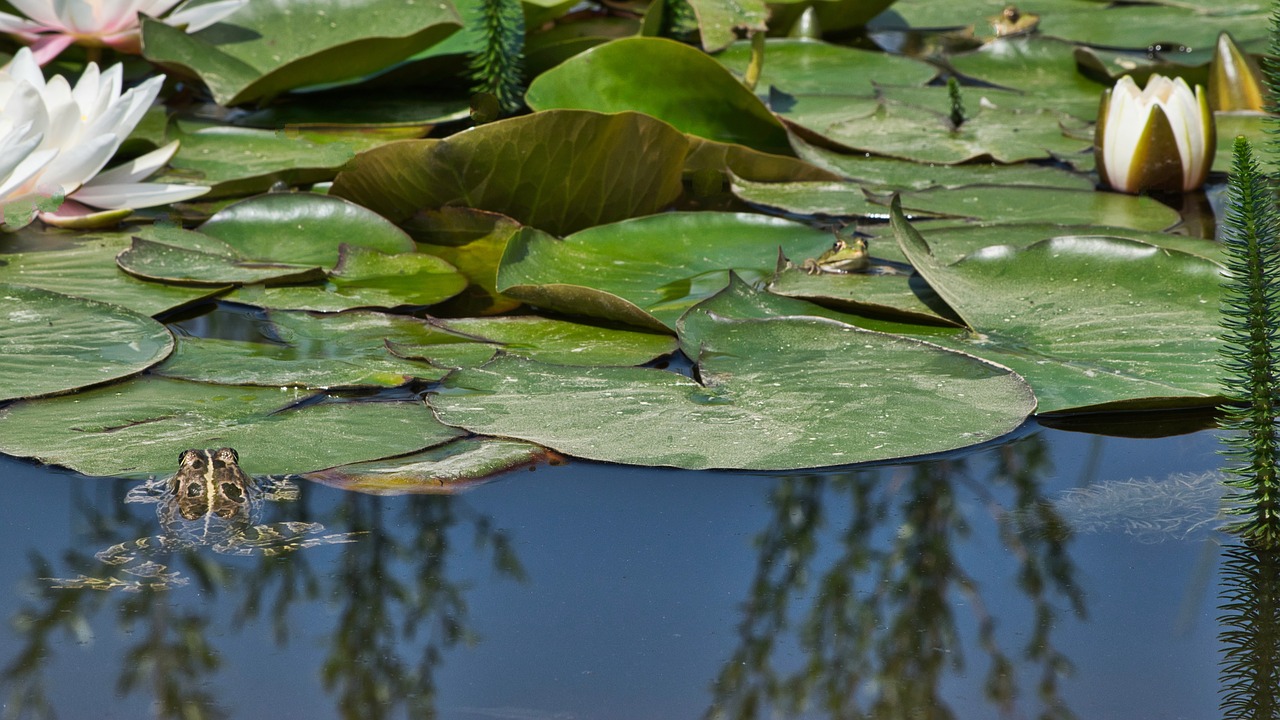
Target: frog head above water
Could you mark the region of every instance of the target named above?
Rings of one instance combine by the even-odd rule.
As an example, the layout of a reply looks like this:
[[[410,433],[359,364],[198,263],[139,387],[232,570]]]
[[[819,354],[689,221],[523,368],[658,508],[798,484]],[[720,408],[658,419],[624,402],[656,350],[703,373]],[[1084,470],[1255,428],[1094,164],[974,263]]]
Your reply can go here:
[[[253,481],[240,469],[238,453],[233,448],[225,447],[217,449],[187,449],[180,454],[178,471],[170,480],[170,489],[177,513],[183,520],[195,520],[209,515],[228,520],[238,517],[248,517]]]
[[[816,259],[807,259],[803,264],[803,269],[810,274],[845,274],[865,271],[870,265],[870,259],[867,242],[861,238],[846,239],[838,237],[831,248]]]

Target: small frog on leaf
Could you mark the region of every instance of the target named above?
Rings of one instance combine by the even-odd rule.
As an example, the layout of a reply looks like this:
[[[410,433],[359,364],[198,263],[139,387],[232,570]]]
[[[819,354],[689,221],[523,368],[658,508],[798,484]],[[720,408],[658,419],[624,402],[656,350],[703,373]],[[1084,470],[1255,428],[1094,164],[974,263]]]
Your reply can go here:
[[[1009,37],[1030,34],[1037,29],[1040,19],[1039,15],[1020,11],[1015,5],[1007,5],[1000,14],[987,18],[991,25],[997,37]]]
[[[867,243],[864,239],[855,237],[848,240],[838,236],[833,246],[816,259],[812,258],[806,259],[802,265],[803,269],[810,274],[845,274],[863,272],[871,266]]]

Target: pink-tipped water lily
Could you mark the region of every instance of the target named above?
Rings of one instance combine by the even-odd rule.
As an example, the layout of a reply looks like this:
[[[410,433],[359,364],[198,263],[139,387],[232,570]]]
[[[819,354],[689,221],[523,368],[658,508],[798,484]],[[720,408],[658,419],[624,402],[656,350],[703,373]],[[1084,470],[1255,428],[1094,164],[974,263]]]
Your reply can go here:
[[[101,73],[91,62],[73,88],[63,76],[54,76],[46,82],[30,50],[24,47],[0,73],[0,199],[8,225],[25,224],[41,198],[67,198],[63,208],[48,217],[54,221],[60,216],[89,214],[92,208],[121,211],[190,199],[209,191],[205,186],[155,184],[138,182],[164,165],[178,148],[176,142],[106,172],[100,172],[154,101],[163,83],[162,75],[122,93],[122,68],[118,64]],[[14,217],[14,208],[23,208],[24,217]]]
[[[9,0],[10,5],[27,17],[0,12],[0,32],[8,33],[31,45],[38,63],[45,65],[73,43],[93,47],[109,47],[121,52],[136,54],[140,52],[140,14],[159,19],[168,25],[185,28],[187,32],[194,32],[221,21],[249,0],[219,0],[195,6],[187,3],[174,10],[180,0]]]
[[[1193,91],[1184,80],[1152,75],[1141,91],[1131,77],[1125,76],[1103,94],[1095,135],[1095,155],[1097,168],[1103,182],[1116,190],[1135,194],[1145,190],[1188,191],[1201,187],[1210,171],[1215,147],[1215,125],[1203,88],[1199,86]]]

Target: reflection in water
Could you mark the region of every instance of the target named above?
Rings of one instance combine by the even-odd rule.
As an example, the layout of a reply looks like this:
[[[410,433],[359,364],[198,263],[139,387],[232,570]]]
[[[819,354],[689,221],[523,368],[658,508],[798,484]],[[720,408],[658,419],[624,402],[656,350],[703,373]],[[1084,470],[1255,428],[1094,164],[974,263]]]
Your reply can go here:
[[[997,643],[995,619],[986,612],[980,587],[961,565],[952,546],[969,532],[954,495],[959,488],[990,498],[990,489],[1001,485],[1014,490],[1016,522],[1003,524],[1000,537],[1019,562],[1018,585],[1035,611],[1027,644],[1020,650],[1019,668],[1033,662],[1041,669],[1036,689],[1046,717],[1071,717],[1058,692],[1058,678],[1070,668],[1066,658],[1052,646],[1050,634],[1058,611],[1049,603],[1051,593],[1067,599],[1075,613],[1083,615],[1083,599],[1075,585],[1063,533],[1045,531],[1062,523],[1039,492],[1039,475],[1047,470],[1047,452],[1040,437],[1034,436],[1002,448],[997,469],[989,479],[970,477],[964,460],[919,464],[896,473],[856,472],[827,477],[797,476],[781,480],[771,498],[772,522],[757,538],[760,558],[739,628],[739,644],[719,674],[707,717],[740,720],[807,713],[833,717],[952,718],[940,688],[944,678],[963,669],[961,630],[952,607],[970,607],[980,649],[987,655],[986,698],[999,711],[1011,711],[1018,694],[1013,658]],[[777,667],[781,647],[797,646],[806,658],[798,670]],[[836,552],[823,551],[819,529],[826,523],[842,527]],[[797,597],[812,597],[808,607],[791,607]],[[817,589],[810,596],[799,592],[811,584]],[[822,568],[819,562],[834,554],[834,560]]]
[[[398,504],[404,516],[385,517],[379,498],[353,494],[344,496],[322,521],[361,535],[358,542],[334,547],[341,555],[335,570],[313,570],[307,552],[281,557],[256,555],[234,561],[195,545],[175,546],[165,563],[194,578],[200,596],[145,588],[126,594],[93,592],[93,583],[52,587],[39,580],[71,572],[93,578],[101,564],[87,552],[73,549],[58,563],[36,553],[27,582],[34,595],[12,622],[23,644],[6,662],[0,676],[6,687],[5,717],[51,717],[55,713],[43,676],[61,632],[83,643],[93,639],[93,622],[114,614],[125,631],[128,646],[118,654],[117,692],[149,694],[156,717],[194,719],[223,717],[229,710],[206,688],[214,688],[225,656],[214,641],[268,616],[274,641],[281,649],[293,640],[288,620],[292,609],[323,602],[336,606],[339,619],[330,630],[322,680],[342,718],[379,718],[396,714],[425,719],[435,716],[433,675],[449,648],[475,639],[469,630],[464,586],[452,578],[448,561],[459,533],[469,530],[501,576],[522,581],[525,575],[507,535],[458,497],[416,496]],[[75,486],[74,512],[86,530],[78,547],[100,547],[147,534],[155,522],[119,502],[120,484],[92,484],[114,492],[90,499],[81,483]],[[288,507],[294,523],[314,524],[304,493],[299,504],[270,506],[267,511],[277,515]],[[228,604],[236,607],[231,619],[213,612]]]
[[[1222,588],[1220,593],[1222,660],[1220,677],[1224,695],[1220,706],[1227,720],[1256,720],[1280,717],[1280,578],[1280,551],[1244,544],[1231,544],[1223,548]]]

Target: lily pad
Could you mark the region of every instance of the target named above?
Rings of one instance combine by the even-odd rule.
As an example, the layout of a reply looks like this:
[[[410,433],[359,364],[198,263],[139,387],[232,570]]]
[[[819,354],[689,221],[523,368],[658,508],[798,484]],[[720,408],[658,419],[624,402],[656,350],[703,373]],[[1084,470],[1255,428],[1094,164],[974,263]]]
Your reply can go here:
[[[198,182],[212,187],[203,200],[265,192],[277,182],[294,187],[332,180],[341,168],[359,152],[385,144],[394,139],[367,133],[335,132],[272,131],[179,120],[169,127],[168,139],[181,141],[179,152],[156,180],[162,182]]]
[[[639,111],[663,120],[686,133],[720,142],[740,144],[767,152],[787,154],[791,153],[784,128],[763,103],[720,64],[695,48],[668,39],[638,37],[611,41],[579,54],[536,78],[531,84],[525,98],[532,109],[573,108],[604,112]]]
[[[306,310],[318,312],[337,312],[360,308],[394,308],[404,306],[429,306],[445,301],[463,290],[469,282],[451,264],[436,256],[416,252],[392,254],[342,244],[339,248],[339,260],[334,269],[327,274],[327,281],[323,286],[313,285],[276,286],[250,285],[239,288],[228,295],[227,300],[278,310]]]
[[[955,217],[964,217],[987,223],[1053,222],[1064,225],[1101,225],[1148,231],[1164,230],[1178,223],[1182,219],[1177,211],[1151,198],[1110,192],[1094,192],[1029,188],[972,186],[953,190],[937,189],[901,195],[905,210]]]
[[[282,262],[263,262],[247,258],[223,241],[192,231],[157,226],[141,231],[144,236],[135,236],[129,249],[120,253],[115,260],[121,269],[139,278],[170,283],[214,286],[261,282],[306,282],[323,279],[323,269],[313,265]]]
[[[1042,35],[996,39],[972,52],[949,58],[950,65],[963,75],[1004,88],[1015,90],[1039,101],[1042,107],[1070,114],[1083,120],[1095,120],[1100,96],[1106,86],[1078,73],[1074,44]],[[962,88],[964,93],[978,92],[976,88]]]
[[[5,252],[6,240],[15,237],[0,238],[0,283],[9,283],[48,290],[121,306],[142,314],[153,316],[214,297],[226,291],[229,287],[183,287],[142,281],[120,270],[115,263],[116,256],[132,244],[129,233],[108,233],[72,236],[65,234],[44,233],[38,236],[41,246],[25,252]],[[29,227],[22,234],[32,235]]]
[[[173,350],[173,339],[164,326],[149,317],[118,306],[20,285],[0,284],[0,401],[54,395],[107,382],[138,373],[161,361]]]
[[[496,279],[498,266],[510,238],[520,231],[520,225],[504,215],[467,208],[444,207],[440,209],[420,212],[404,223],[405,230],[419,243],[422,251],[441,257],[456,267],[471,283],[451,305],[462,305],[466,310],[454,314],[485,314],[498,313],[513,309],[521,303],[516,299],[503,297],[496,289]]]
[[[920,274],[975,332],[963,341],[934,340],[1010,366],[1028,379],[1040,400],[1041,413],[1210,405],[1218,401],[1219,265],[1203,258],[1122,238],[1053,238],[1020,249],[1004,246],[989,247],[951,265],[942,264],[919,233],[907,223],[895,203],[893,227],[900,246]]]
[[[191,337],[181,338],[173,356],[155,370],[155,374],[187,380],[224,384],[323,389],[335,387],[395,387],[411,380],[439,380],[447,370],[395,356],[386,349],[389,342],[420,342],[445,333],[422,319],[374,312],[353,312],[322,316],[287,312],[272,312],[263,342]],[[476,362],[484,362],[493,352],[477,349]],[[467,342],[467,338],[454,338],[454,342]]]
[[[636,113],[626,112],[609,115],[579,110],[552,110],[484,125],[443,140],[417,140],[389,144],[362,154],[336,178],[331,193],[354,201],[400,224],[419,211],[459,205],[502,213],[518,221],[560,235],[588,227],[659,211],[681,194],[681,174],[689,144],[684,135],[664,122]]]
[[[924,166],[918,163],[885,157],[840,153],[805,142],[797,137],[792,137],[792,145],[799,157],[817,166],[839,174],[877,192],[924,190],[936,187],[955,188],[971,185],[1002,185],[1063,188],[1078,190],[1092,190],[1096,182],[1084,175],[1057,168],[1026,163],[1004,164],[981,162],[952,165],[931,164]],[[766,179],[737,174],[741,177],[759,182]]]
[[[887,317],[903,322],[948,325],[956,325],[951,312],[922,279],[914,275],[909,267],[877,267],[874,257],[870,272],[839,274],[810,274],[800,267],[789,263],[779,268],[777,274],[767,287],[770,292],[787,297],[803,299],[850,312]]]
[[[305,394],[273,388],[226,386],[147,377],[71,396],[18,403],[0,410],[0,452],[68,467],[88,475],[141,477],[172,474],[177,454],[187,448],[230,446],[238,450],[243,468],[251,474],[281,474],[300,473],[409,453],[453,439],[461,433],[436,422],[420,401],[370,402],[308,402]]]
[[[789,257],[815,257],[831,245],[831,234],[790,221],[747,213],[687,212],[658,215],[595,227],[559,240],[528,228],[509,242],[498,276],[498,288],[503,294],[563,313],[585,315],[661,331],[674,327],[675,320],[690,306],[726,286],[730,268],[750,280],[763,280],[773,275],[779,248]]]
[[[676,350],[676,342],[670,335],[589,325],[533,316],[515,316],[494,318],[465,318],[435,321],[439,327],[485,343],[491,350],[526,357],[553,364],[595,366],[631,366],[644,364]],[[440,353],[438,344],[415,345],[402,342],[394,342],[389,345],[397,355],[428,360],[438,365],[459,366],[449,354]]]
[[[766,94],[772,88],[789,95],[870,96],[874,94],[873,82],[888,85],[923,85],[936,76],[938,70],[929,64],[907,57],[850,48],[817,41],[779,38],[766,41],[765,62],[756,87]],[[743,75],[750,61],[751,45],[750,41],[741,41],[716,56],[717,60],[739,76]]]
[[[340,198],[310,193],[269,193],[227,206],[200,226],[198,231],[227,243],[248,259],[265,262],[280,262],[331,267],[338,263],[342,244],[390,253],[406,253],[416,249],[412,239],[392,223],[363,207]]]
[[[973,358],[895,336],[876,333],[818,318],[786,318],[769,320],[725,321],[703,334],[698,368],[705,385],[669,371],[627,368],[567,368],[508,357],[450,375],[429,401],[443,421],[478,432],[533,441],[577,457],[625,463],[690,468],[793,469],[873,461],[930,453],[983,442],[1013,430],[1034,408],[1034,398],[1018,376]]]
[[[451,3],[407,3],[402,0],[312,0],[304,4],[262,1],[244,4],[231,18],[194,34],[145,18],[142,27],[143,54],[148,60],[163,66],[182,69],[203,79],[220,105],[233,105],[269,98],[294,88],[355,78],[390,66],[443,39],[462,25]]]
[[[825,127],[805,126],[829,140],[851,149],[924,163],[954,164],[980,159],[1008,163],[1079,153],[1090,146],[1089,141],[1070,138],[1064,134],[1060,114],[1051,111],[1019,112],[984,107],[955,129],[946,115],[915,106],[884,102],[873,113],[835,121]]]
[[[302,475],[305,479],[344,490],[382,496],[409,494],[454,494],[468,490],[493,479],[499,474],[522,466],[531,466],[541,462],[560,462],[560,456],[544,447],[516,440],[486,437],[462,437],[447,443],[409,455],[377,461],[342,466]]]

